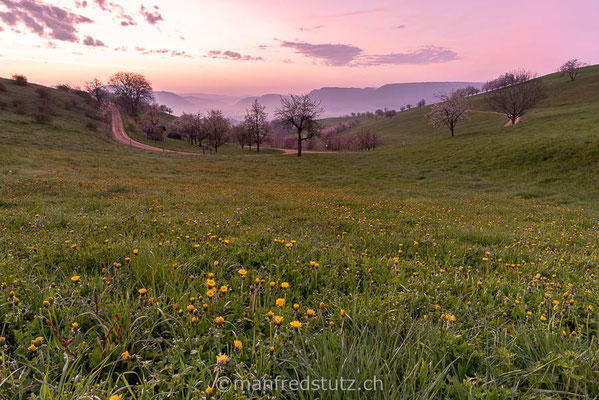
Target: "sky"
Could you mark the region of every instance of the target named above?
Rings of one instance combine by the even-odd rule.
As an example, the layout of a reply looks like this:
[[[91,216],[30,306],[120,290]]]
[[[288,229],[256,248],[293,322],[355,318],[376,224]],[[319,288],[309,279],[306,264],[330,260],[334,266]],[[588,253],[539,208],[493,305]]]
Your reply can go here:
[[[540,75],[553,72],[567,59],[577,58],[589,64],[599,64],[599,0],[451,0],[343,0],[168,0],[0,0],[0,76],[8,77],[15,73],[25,74],[33,82],[49,85],[61,84],[80,85],[96,77],[105,82],[116,71],[130,71],[144,74],[156,89],[184,93],[211,93],[241,96],[271,93],[299,93],[326,86],[375,87],[390,83],[440,81],[487,81],[508,70],[527,69]]]

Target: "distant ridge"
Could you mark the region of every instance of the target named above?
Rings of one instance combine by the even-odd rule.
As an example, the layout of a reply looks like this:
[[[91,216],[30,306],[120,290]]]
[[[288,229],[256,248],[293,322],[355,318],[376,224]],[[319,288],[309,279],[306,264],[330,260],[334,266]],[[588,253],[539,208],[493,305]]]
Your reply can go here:
[[[356,112],[374,111],[379,108],[397,109],[408,104],[414,105],[419,101],[423,99],[429,104],[435,101],[437,95],[470,85],[480,88],[483,83],[475,82],[418,82],[414,83],[399,83],[387,84],[377,88],[370,87],[364,88],[334,87],[325,87],[313,90],[309,94],[320,102],[325,111],[323,116],[327,117],[347,115]],[[222,109],[229,117],[240,119],[252,102],[257,99],[267,107],[267,111],[272,118],[275,109],[280,105],[280,98],[283,94],[267,94],[259,96],[240,97],[198,93],[178,94],[162,91],[156,91],[155,96],[158,103],[169,105],[177,115],[184,112],[203,112],[212,108]]]

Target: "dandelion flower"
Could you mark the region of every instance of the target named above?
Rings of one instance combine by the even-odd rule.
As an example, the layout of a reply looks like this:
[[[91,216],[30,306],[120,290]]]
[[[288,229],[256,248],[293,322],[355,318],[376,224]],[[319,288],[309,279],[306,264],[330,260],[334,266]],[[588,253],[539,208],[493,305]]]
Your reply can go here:
[[[247,271],[244,269],[240,269],[237,271],[240,276],[243,277],[247,274]]]
[[[234,346],[236,350],[241,350],[243,346],[242,342],[239,340],[235,340],[234,342]]]
[[[225,321],[225,319],[221,316],[217,316],[215,319],[216,324],[218,325],[222,325]]]
[[[147,292],[148,291],[144,288],[142,288],[138,290],[138,293],[141,295],[145,295]]]
[[[127,360],[131,357],[129,352],[127,351],[125,351],[121,356],[122,360]]]
[[[77,275],[71,277],[71,281],[74,283],[78,283],[79,282],[81,277]]]
[[[283,282],[282,281],[281,286],[284,289],[288,289],[290,285],[289,284],[288,282]]]
[[[285,299],[281,298],[278,298],[276,301],[276,305],[279,307],[284,307],[285,305]]]
[[[293,329],[297,329],[297,330],[301,329],[302,325],[302,323],[296,320],[290,323],[290,325]]]
[[[276,325],[280,325],[283,321],[283,317],[281,316],[275,316],[273,320]]]
[[[225,354],[219,354],[216,358],[216,360],[217,364],[221,365],[225,365],[229,360],[229,357]]]
[[[312,309],[308,309],[306,312],[308,316],[313,316],[315,315],[315,311]]]

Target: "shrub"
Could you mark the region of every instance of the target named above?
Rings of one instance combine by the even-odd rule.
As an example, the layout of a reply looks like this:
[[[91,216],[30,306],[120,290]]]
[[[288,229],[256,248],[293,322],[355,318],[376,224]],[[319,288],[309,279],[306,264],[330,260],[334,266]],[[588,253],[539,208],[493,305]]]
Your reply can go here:
[[[41,111],[38,111],[33,114],[34,119],[36,123],[41,124],[48,124],[52,122],[52,117],[49,113]]]
[[[21,74],[14,74],[12,77],[13,80],[16,85],[21,86],[26,86],[28,82],[27,77]]]
[[[180,140],[182,140],[182,137],[180,133],[174,132],[169,132],[167,136],[169,138]]]
[[[56,88],[61,91],[65,92],[69,92],[71,89],[69,85],[65,84],[58,84]]]
[[[51,94],[49,90],[47,88],[43,87],[39,87],[35,90],[39,97],[43,99],[49,99]]]
[[[12,106],[14,107],[17,114],[19,114],[23,115],[27,113],[27,107],[24,101],[20,99],[14,99],[12,102]]]
[[[5,87],[4,83],[0,82],[0,92],[6,92],[7,90],[6,85]]]
[[[90,130],[91,131],[96,131],[98,127],[97,123],[96,123],[93,121],[87,121],[85,125],[86,129]]]

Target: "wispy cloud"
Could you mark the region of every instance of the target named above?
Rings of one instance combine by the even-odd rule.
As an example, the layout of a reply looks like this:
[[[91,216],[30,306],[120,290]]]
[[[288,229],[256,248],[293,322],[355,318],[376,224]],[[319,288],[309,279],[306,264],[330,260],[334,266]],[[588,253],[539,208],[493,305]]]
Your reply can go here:
[[[352,16],[376,13],[385,12],[388,10],[385,8],[376,8],[372,9],[368,9],[346,12],[320,16],[320,18],[336,18]]]
[[[378,55],[366,55],[357,60],[355,64],[357,66],[395,65],[406,64],[431,64],[449,62],[457,59],[458,55],[454,50],[436,46],[428,46],[409,52],[402,52]]]
[[[393,28],[395,29],[399,29],[397,30],[405,29],[406,27],[406,25],[402,24],[400,25],[398,25]]]
[[[323,25],[316,25],[318,26],[310,27],[298,27],[297,29],[300,31],[310,31],[317,30],[325,28],[325,26]]]
[[[29,31],[41,37],[54,39],[63,41],[74,42],[78,41],[77,32],[77,25],[85,23],[94,23],[91,19],[62,8],[33,0],[22,0],[18,1],[6,0],[0,0],[0,5],[2,5],[6,11],[0,11],[0,19],[8,26],[15,27],[19,24],[23,24]]]
[[[448,62],[458,58],[457,53],[453,50],[437,46],[425,46],[413,51],[392,53],[375,55],[364,54],[364,50],[356,46],[343,44],[313,44],[305,42],[301,42],[281,41],[281,46],[294,49],[299,54],[318,60],[327,65],[334,66],[347,66],[358,67],[384,65],[417,64],[428,64]]]
[[[152,11],[148,10],[143,4],[140,8],[140,12],[143,17],[144,17],[145,21],[152,25],[154,25],[161,21],[163,21],[163,17],[159,11],[159,7],[158,6],[154,6]]]
[[[154,54],[159,55],[169,55],[172,57],[176,57],[191,58],[191,55],[188,55],[185,51],[166,49],[147,49],[144,47],[139,47],[139,46],[134,49],[144,55],[150,55]],[[118,48],[114,50],[121,51],[126,51],[126,48]]]
[[[262,61],[265,59],[262,57],[256,57],[248,55],[243,55],[237,52],[228,50],[224,51],[218,50],[210,50],[205,57],[216,59],[222,59],[238,61]]]
[[[358,47],[344,44],[313,44],[305,42],[300,42],[282,41],[280,46],[294,49],[298,53],[321,61],[328,65],[335,66],[340,66],[347,65],[362,53],[362,49]]]

